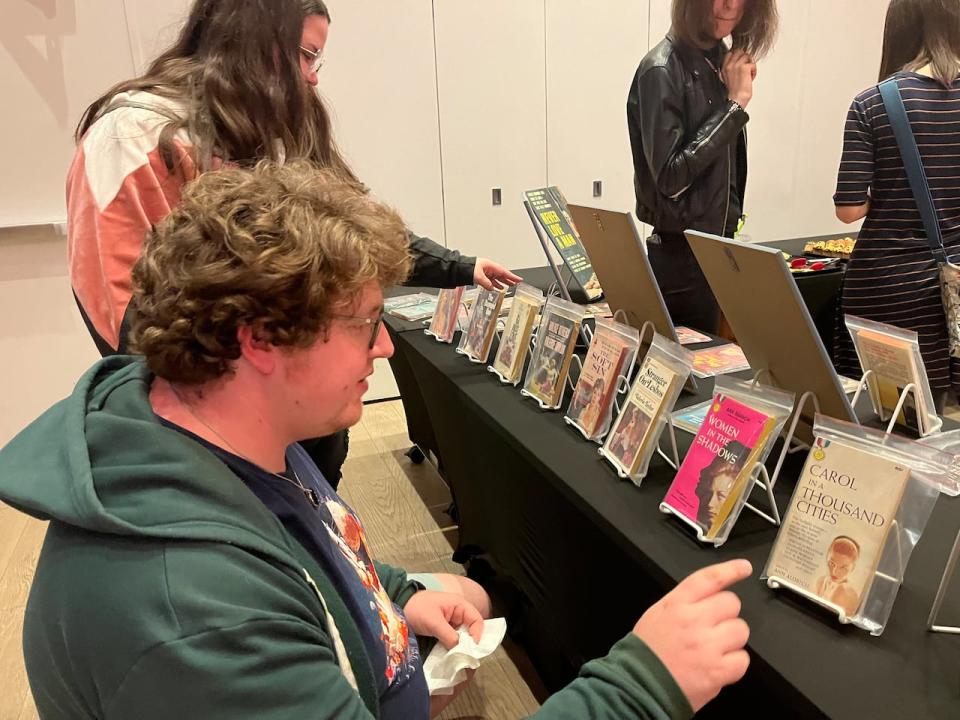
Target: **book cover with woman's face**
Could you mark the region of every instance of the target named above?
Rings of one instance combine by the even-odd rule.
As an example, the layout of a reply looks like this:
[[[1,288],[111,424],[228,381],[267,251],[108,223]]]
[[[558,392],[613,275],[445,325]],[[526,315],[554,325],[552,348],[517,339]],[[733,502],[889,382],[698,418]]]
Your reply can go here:
[[[810,593],[849,616],[857,613],[870,586],[881,554],[894,520],[909,474],[908,469],[887,458],[859,447],[817,438],[808,458],[773,548],[767,570],[767,576],[778,578]]]
[[[710,529],[717,514],[727,499],[753,448],[763,432],[769,416],[729,397],[717,395],[665,498],[665,503],[702,528],[705,533]]]

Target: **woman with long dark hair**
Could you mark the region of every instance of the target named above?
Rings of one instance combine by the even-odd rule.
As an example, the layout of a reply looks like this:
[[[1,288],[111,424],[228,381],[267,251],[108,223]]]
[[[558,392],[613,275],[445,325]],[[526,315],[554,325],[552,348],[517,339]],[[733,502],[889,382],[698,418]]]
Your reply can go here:
[[[196,0],[174,45],[153,61],[142,76],[116,84],[86,109],[76,130],[78,149],[67,179],[68,239],[71,282],[86,323],[103,355],[125,351],[130,296],[130,269],[138,256],[145,232],[172,210],[186,181],[223,164],[251,165],[260,160],[306,159],[356,181],[333,141],[330,116],[315,90],[331,18],[323,0]],[[488,287],[517,283],[519,278],[490,260],[464,257],[429,240],[410,235],[415,264],[412,280],[415,284],[446,287],[476,283]]]
[[[126,352],[131,319],[131,269],[140,252],[145,233],[177,205],[183,185],[204,172],[226,164],[252,165],[261,160],[308,160],[351,181],[358,182],[334,143],[329,114],[315,89],[332,16],[323,0],[196,0],[175,43],[154,60],[142,76],[116,84],[86,109],[76,130],[77,151],[67,179],[68,250],[72,288],[87,327],[102,355]],[[449,288],[476,283],[488,289],[518,282],[520,278],[489,259],[468,257],[410,233],[410,246],[415,261],[410,284]],[[336,487],[347,452],[347,433],[303,443],[328,480]]]
[[[841,303],[842,314],[852,314],[916,331],[934,398],[940,409],[960,384],[960,367],[950,357],[945,314],[942,306],[938,266],[931,253],[921,219],[878,88],[875,84],[854,98],[845,123],[843,150],[834,202],[838,219],[850,223],[865,218],[846,273]],[[924,167],[948,257],[955,261],[960,249],[960,162],[960,0],[892,0],[887,10],[879,81],[895,77]],[[852,342],[841,319],[836,332],[835,359],[839,372],[857,376],[861,370]]]

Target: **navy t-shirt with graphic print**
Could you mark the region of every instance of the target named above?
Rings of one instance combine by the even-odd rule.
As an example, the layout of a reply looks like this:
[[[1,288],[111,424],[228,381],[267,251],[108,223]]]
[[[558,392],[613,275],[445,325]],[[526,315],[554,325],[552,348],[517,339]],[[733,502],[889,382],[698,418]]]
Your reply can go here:
[[[297,477],[303,485],[315,491],[320,502],[316,509],[293,480],[286,481],[238,456],[210,443],[184,429],[161,418],[162,422],[197,441],[220,458],[278,518],[284,526],[311,554],[337,587],[361,633],[377,680],[380,700],[380,716],[385,720],[429,718],[429,696],[415,634],[409,630],[402,612],[390,599],[381,586],[368,551],[363,528],[354,512],[332,489],[305,451],[298,444],[290,445],[286,454],[288,478]]]

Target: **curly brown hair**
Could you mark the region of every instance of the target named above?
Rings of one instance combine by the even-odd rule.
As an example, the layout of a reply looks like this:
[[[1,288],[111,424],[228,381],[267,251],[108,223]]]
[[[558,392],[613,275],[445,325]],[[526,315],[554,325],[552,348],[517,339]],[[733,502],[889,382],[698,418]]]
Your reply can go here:
[[[266,160],[249,169],[227,169],[207,173],[186,187],[178,207],[149,233],[133,272],[135,319],[131,337],[132,347],[145,356],[151,372],[171,382],[200,385],[228,374],[241,351],[236,331],[242,327],[254,327],[258,338],[279,347],[308,348],[325,330],[334,307],[352,301],[370,281],[383,287],[402,282],[409,273],[411,261],[405,224],[396,212],[370,198],[357,182],[306,162],[279,165]]]

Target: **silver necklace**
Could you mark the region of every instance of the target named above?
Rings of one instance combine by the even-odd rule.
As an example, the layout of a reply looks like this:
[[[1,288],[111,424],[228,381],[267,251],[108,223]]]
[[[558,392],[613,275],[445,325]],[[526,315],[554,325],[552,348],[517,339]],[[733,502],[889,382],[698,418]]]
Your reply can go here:
[[[186,402],[174,384],[167,381],[176,398],[188,413],[224,443],[234,454],[260,469],[298,488],[314,509],[319,508],[321,500],[317,492],[312,488],[306,487],[299,478],[294,467],[289,467],[295,478],[292,479],[282,474],[270,471],[260,466],[238,450],[233,444],[195,412],[193,408]]]

